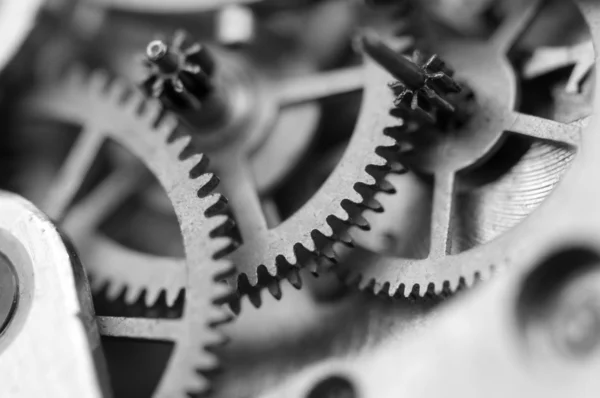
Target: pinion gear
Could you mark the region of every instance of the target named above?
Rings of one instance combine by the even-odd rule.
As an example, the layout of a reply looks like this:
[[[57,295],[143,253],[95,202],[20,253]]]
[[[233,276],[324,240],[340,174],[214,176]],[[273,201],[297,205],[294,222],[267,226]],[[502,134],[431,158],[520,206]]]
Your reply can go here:
[[[187,34],[182,31],[177,31],[168,45],[162,40],[158,39],[149,43],[146,50],[146,65],[149,74],[142,86],[149,95],[162,100],[167,106],[182,109],[193,107],[198,107],[204,98],[209,95],[212,90],[212,84],[211,79],[215,70],[215,63],[208,49],[203,45],[197,42],[187,45]]]

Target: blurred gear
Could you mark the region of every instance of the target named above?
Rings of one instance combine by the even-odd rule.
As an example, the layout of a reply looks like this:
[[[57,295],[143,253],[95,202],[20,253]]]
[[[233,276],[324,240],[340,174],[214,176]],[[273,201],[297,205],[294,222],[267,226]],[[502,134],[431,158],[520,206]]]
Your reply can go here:
[[[209,387],[209,377],[218,365],[213,349],[224,342],[223,336],[213,328],[228,321],[231,317],[220,305],[230,297],[231,291],[223,284],[215,282],[231,273],[233,269],[228,261],[219,259],[231,245],[231,241],[222,234],[229,221],[224,214],[225,200],[219,195],[212,192],[218,180],[206,171],[207,161],[204,156],[190,152],[189,137],[179,135],[177,122],[170,114],[163,115],[160,105],[153,101],[145,101],[142,95],[121,82],[109,80],[106,74],[95,71],[90,77],[80,68],[70,72],[63,84],[38,92],[32,97],[37,113],[84,127],[48,194],[45,209],[55,220],[62,221],[66,230],[78,243],[83,242],[108,213],[120,204],[136,185],[131,179],[131,170],[116,170],[94,188],[87,196],[73,203],[93,162],[105,140],[114,140],[142,161],[165,189],[179,221],[186,254],[186,260],[172,259],[178,265],[170,267],[166,259],[141,254],[137,261],[152,269],[158,266],[161,275],[153,282],[168,285],[173,271],[182,268],[185,272],[178,288],[185,287],[185,302],[181,319],[158,319],[111,317],[98,317],[101,333],[106,336],[134,339],[174,341],[175,347],[154,396],[169,397],[206,392]],[[136,297],[147,293],[136,286],[146,286],[147,274],[144,268],[122,268],[117,272],[126,273],[139,284],[130,286]],[[96,283],[103,284],[107,282],[100,270],[111,265],[109,260],[85,263]],[[128,249],[114,247],[115,251]]]
[[[395,141],[384,133],[385,129],[398,122],[391,117],[381,117],[372,104],[375,100],[367,86],[361,114],[347,152],[330,178],[309,202],[288,219],[273,227],[268,225],[257,191],[245,165],[254,135],[268,133],[268,124],[259,118],[252,124],[244,124],[245,129],[222,129],[214,132],[194,135],[193,143],[199,148],[206,148],[213,161],[213,168],[222,177],[223,191],[229,199],[235,216],[243,244],[233,253],[233,259],[239,270],[239,276],[228,281],[243,293],[250,293],[256,305],[260,303],[260,297],[254,287],[267,285],[270,291],[276,298],[281,295],[278,279],[286,277],[295,285],[300,286],[299,270],[307,260],[315,254],[323,256],[322,250],[332,241],[348,241],[343,232],[351,225],[359,225],[366,228],[360,216],[361,209],[376,190],[387,166],[387,161],[380,155],[382,150],[395,148]],[[298,103],[354,90],[360,87],[360,67],[328,72],[299,80],[297,84],[280,89],[279,101],[286,103]],[[268,107],[268,96],[255,102]],[[248,71],[244,67],[236,75],[241,76]],[[211,143],[220,145],[213,149]]]
[[[345,265],[348,281],[359,284],[362,288],[395,296],[411,296],[454,291],[463,285],[470,286],[475,280],[488,278],[492,269],[507,266],[515,260],[507,254],[517,239],[526,240],[522,232],[532,228],[531,213],[556,184],[580,145],[580,135],[587,122],[587,118],[560,122],[515,110],[517,99],[516,77],[504,54],[514,46],[540,9],[540,2],[532,1],[515,6],[512,13],[487,43],[465,40],[446,40],[435,44],[436,51],[456,67],[458,80],[465,81],[473,91],[476,105],[468,123],[440,134],[437,128],[423,128],[418,135],[404,137],[412,143],[413,150],[400,156],[400,161],[417,175],[432,176],[433,183],[431,187],[427,179],[413,180],[418,184],[424,184],[431,193],[431,216],[415,222],[430,224],[427,250],[417,249],[410,253],[379,253],[365,235],[355,238],[364,249],[347,256]],[[414,239],[414,235],[398,235],[400,219],[366,215],[378,235],[391,236],[393,248],[401,238]],[[393,196],[386,199],[379,196],[385,210],[396,205]],[[485,244],[472,238],[461,242],[460,236],[465,230],[470,237],[480,236]],[[478,225],[493,226],[485,237],[478,229]],[[411,219],[417,214],[414,210],[410,213],[402,212],[399,216]],[[547,200],[552,202],[558,196],[558,191]],[[380,77],[382,87],[388,78]],[[425,205],[430,199],[420,201]]]

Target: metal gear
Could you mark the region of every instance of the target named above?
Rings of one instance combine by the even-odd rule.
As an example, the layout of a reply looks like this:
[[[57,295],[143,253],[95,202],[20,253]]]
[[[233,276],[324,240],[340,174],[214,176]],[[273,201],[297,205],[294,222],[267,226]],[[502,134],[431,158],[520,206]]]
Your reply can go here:
[[[222,189],[229,199],[243,242],[231,256],[240,273],[227,281],[242,293],[249,293],[257,306],[260,302],[260,297],[255,287],[267,285],[271,293],[276,297],[282,295],[278,279],[285,277],[298,287],[301,283],[298,271],[314,253],[323,258],[321,250],[332,241],[344,241],[349,244],[349,238],[343,233],[351,224],[367,228],[359,213],[368,206],[368,198],[375,192],[387,166],[387,161],[380,154],[386,149],[390,150],[396,147],[394,139],[384,133],[385,128],[397,126],[397,120],[391,116],[382,119],[379,111],[373,107],[375,91],[367,81],[361,114],[347,152],[332,175],[310,201],[292,216],[275,227],[269,227],[258,194],[246,165],[246,143],[241,139],[221,149],[209,150],[213,163],[213,168],[223,179]],[[312,79],[302,79],[303,87],[292,96],[296,102],[339,93],[358,86],[356,77],[359,69],[353,69],[325,73]],[[198,148],[210,147],[205,134],[194,134],[193,144]],[[228,131],[211,133],[214,140]],[[258,127],[251,126],[249,136]]]
[[[560,184],[552,195],[544,201],[540,209],[532,214],[508,232],[485,244],[459,251],[452,247],[451,230],[457,187],[455,176],[458,172],[483,162],[507,140],[510,132],[523,139],[541,142],[559,147],[565,154],[562,163],[572,158],[572,153],[581,151],[581,140],[585,143],[587,118],[574,121],[560,122],[529,115],[513,110],[516,98],[514,73],[508,64],[505,55],[519,38],[540,9],[542,1],[531,1],[518,7],[493,36],[490,44],[470,40],[441,42],[435,49],[456,67],[457,75],[473,89],[478,106],[470,121],[458,130],[461,135],[451,132],[429,136],[421,148],[417,143],[414,151],[400,160],[419,175],[433,176],[432,214],[430,218],[429,250],[412,258],[403,258],[392,255],[376,255],[372,252],[358,250],[346,258],[345,275],[348,282],[377,293],[393,296],[422,296],[456,291],[460,286],[470,286],[478,279],[488,279],[493,269],[508,266],[515,262],[519,253],[537,234],[540,225],[545,224],[538,214],[565,196],[565,183]],[[596,27],[588,17],[589,2],[577,1],[590,28],[595,42],[599,39]],[[387,74],[378,73],[381,87],[386,87]],[[557,172],[541,165],[537,170],[553,175]],[[357,239],[359,246],[370,247],[364,239]],[[571,179],[574,172],[567,172],[563,180]],[[535,198],[549,189],[538,190]],[[549,181],[551,188],[557,181]],[[379,197],[382,203],[386,200]]]
[[[266,279],[271,292],[276,296],[280,295],[279,285],[275,277],[287,276],[296,285],[300,284],[298,273],[298,256],[307,256],[318,250],[315,241],[346,240],[344,236],[336,236],[333,231],[345,229],[347,224],[361,223],[357,206],[363,202],[363,195],[368,196],[375,187],[376,179],[371,174],[379,175],[375,169],[386,168],[386,161],[376,153],[380,147],[394,147],[393,139],[383,134],[387,122],[397,122],[393,118],[382,120],[373,129],[370,121],[372,109],[365,105],[366,109],[357,129],[350,152],[341,163],[339,169],[325,185],[322,192],[298,213],[275,228],[268,228],[254,183],[246,165],[248,152],[256,134],[264,134],[264,124],[246,125],[245,135],[231,136],[231,128],[200,134],[194,134],[193,146],[206,149],[213,160],[212,167],[223,179],[222,191],[230,198],[231,207],[237,220],[244,244],[231,256],[239,265],[240,273],[238,277],[228,279],[233,286],[242,285],[241,291],[257,292],[252,288],[259,284],[259,274]],[[360,68],[349,69],[317,75],[311,80],[302,79],[283,87],[285,103],[298,103],[360,87]],[[144,274],[145,281],[153,286],[152,290],[166,289],[171,297],[176,297],[185,279],[185,272],[179,263],[173,262],[169,265],[177,276],[167,281],[160,277],[163,268],[158,266],[152,270],[143,263],[126,265],[129,271],[121,272],[115,268],[115,272],[103,280],[114,278],[118,287],[127,286],[135,292],[140,287],[138,274]],[[222,148],[215,144],[229,136],[232,142]],[[245,76],[248,69],[242,67],[237,76]],[[253,295],[257,305],[258,295]],[[366,104],[374,99],[368,98]],[[297,225],[306,225],[302,229]],[[105,271],[97,270],[106,275]]]
[[[410,59],[398,53],[386,45],[378,37],[368,33],[363,38],[363,46],[366,52],[389,71],[398,80],[393,82],[389,85],[395,95],[393,112],[404,120],[416,119],[420,122],[428,122],[434,125],[438,120],[438,113],[444,113],[451,114],[456,112],[456,108],[448,98],[448,94],[459,93],[463,88],[451,77],[455,74],[436,54],[426,59],[420,51],[415,50]]]
[[[224,186],[223,191],[228,194],[253,183],[254,176],[247,174],[247,157],[256,150],[255,145],[263,141],[263,136],[270,128],[287,133],[283,126],[295,125],[286,113],[272,127],[273,108],[304,107],[308,102],[330,95],[356,90],[361,86],[362,69],[353,67],[337,71],[311,75],[307,78],[289,78],[279,85],[264,85],[261,77],[257,79],[251,68],[245,68],[246,64],[239,59],[226,57],[222,67],[223,79],[235,83],[234,90],[230,95],[236,97],[236,106],[243,105],[242,117],[238,116],[221,128],[201,135],[194,135],[194,145],[209,151],[215,170],[223,172],[245,173],[240,177],[222,176],[225,181],[239,181],[244,178],[247,184]],[[104,265],[95,270],[96,282],[106,284],[109,280],[108,294],[114,298],[125,289],[127,301],[135,300],[142,292],[146,292],[147,303],[153,303],[163,290],[167,290],[167,303],[173,304],[185,282],[185,270],[181,262],[168,259],[161,261],[144,261],[144,257],[118,246],[113,245],[102,237],[98,237],[96,245],[87,253],[96,259],[107,258],[112,259],[109,266]],[[257,153],[268,151],[272,154],[274,149],[281,147],[281,140],[270,140]],[[246,107],[247,103],[262,104],[256,114],[248,121]],[[286,135],[278,134],[279,139],[284,138],[290,144],[304,146],[306,134],[294,137],[294,142],[290,142]],[[241,197],[234,209],[234,213],[244,215],[248,206]],[[260,163],[260,168],[269,172],[269,180],[273,182],[272,172],[280,172],[281,168],[272,168],[269,163]],[[281,158],[284,163],[290,159],[289,150],[277,150],[277,159]],[[59,87],[53,94],[54,107],[58,105],[64,95]],[[172,269],[172,277],[167,280],[156,275],[162,275],[164,267]],[[257,188],[260,192],[265,180],[262,173],[258,178]],[[75,101],[68,98],[62,106],[70,108],[69,101]],[[311,239],[309,230],[302,239]],[[243,167],[234,167],[228,164],[232,162]],[[252,90],[241,90],[249,84]],[[273,234],[270,239],[275,239],[277,234]],[[126,264],[124,271],[120,264]],[[89,261],[90,265],[99,261]],[[299,145],[295,139],[302,141]],[[248,202],[253,205],[253,199]],[[215,78],[219,79],[219,72]]]
[[[146,49],[146,65],[149,75],[142,85],[148,94],[156,98],[160,98],[162,102],[176,108],[199,108],[202,102],[210,93],[212,89],[211,78],[214,74],[215,64],[212,56],[206,47],[199,43],[193,43],[188,46],[186,33],[182,31],[176,31],[169,45],[160,39],[152,41]]]
[[[225,284],[214,282],[233,272],[232,263],[221,258],[232,242],[221,233],[229,218],[223,214],[225,202],[221,195],[212,193],[217,182],[216,178],[206,171],[207,161],[205,156],[189,152],[189,137],[178,135],[178,122],[169,114],[163,115],[160,103],[145,100],[142,94],[119,81],[110,81],[106,73],[94,71],[89,77],[83,69],[77,68],[69,73],[60,92],[61,101],[55,101],[53,89],[41,92],[35,99],[37,110],[44,116],[83,126],[83,130],[62,168],[44,207],[56,221],[61,221],[67,232],[78,242],[85,240],[85,235],[99,223],[103,216],[114,208],[133,185],[131,170],[116,170],[68,211],[104,140],[113,140],[135,155],[156,177],[167,192],[179,221],[187,258],[179,261],[184,273],[185,301],[181,319],[158,319],[111,317],[100,316],[97,320],[102,334],[106,336],[135,339],[173,341],[175,347],[162,378],[154,393],[158,397],[173,397],[206,392],[209,388],[209,375],[219,365],[213,349],[226,341],[214,328],[231,319],[230,314],[220,305],[231,297],[230,289]],[[162,259],[142,255],[138,261],[153,263],[163,263]],[[161,280],[168,280],[171,270],[179,267],[161,267]],[[96,280],[95,284],[104,284],[104,280]],[[95,266],[110,265],[110,261]],[[144,279],[143,269],[140,278]]]

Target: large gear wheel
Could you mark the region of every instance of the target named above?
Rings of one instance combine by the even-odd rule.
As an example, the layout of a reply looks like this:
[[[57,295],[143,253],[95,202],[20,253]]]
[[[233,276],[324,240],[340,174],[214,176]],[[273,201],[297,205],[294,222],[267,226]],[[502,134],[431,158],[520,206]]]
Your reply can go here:
[[[379,91],[369,78],[369,66],[363,71],[366,85],[360,117],[347,151],[336,169],[317,194],[296,213],[274,228],[269,228],[251,175],[246,164],[247,148],[254,140],[252,130],[249,135],[236,138],[231,145],[212,154],[212,167],[222,179],[221,189],[228,197],[244,243],[231,256],[239,271],[238,276],[227,279],[234,288],[240,284],[243,292],[257,293],[254,287],[267,285],[274,296],[280,296],[279,278],[286,277],[297,287],[301,284],[298,272],[302,262],[331,241],[350,241],[343,232],[351,225],[367,226],[358,213],[368,205],[364,198],[374,195],[384,170],[388,168],[387,161],[380,155],[382,148],[394,149],[396,144],[394,139],[383,133],[386,128],[396,126],[398,121],[377,107]],[[109,294],[114,297],[126,288],[128,300],[136,300],[144,290],[154,299],[165,289],[170,303],[175,300],[185,283],[186,270],[182,261],[164,258],[148,261],[143,257],[129,255],[123,247],[119,248],[100,238],[93,257],[116,259],[116,252],[123,261],[94,261],[87,262],[91,273],[101,283],[110,283]],[[294,103],[300,103],[360,87],[356,80],[360,69],[352,68],[315,75],[312,80],[300,80],[287,86],[285,99]],[[79,97],[86,94],[78,84],[69,83],[67,87],[59,88],[43,98],[39,96],[37,102],[43,102],[59,115],[67,112],[75,116]],[[194,133],[193,145],[199,150],[216,137],[205,137]],[[170,276],[167,280],[163,277],[166,266]],[[258,293],[252,298],[260,299]]]
[[[180,263],[184,273],[182,283],[186,291],[182,318],[172,319],[127,318],[99,316],[98,321],[102,335],[123,338],[165,341],[172,341],[176,344],[166,369],[154,393],[158,397],[173,397],[206,392],[209,388],[208,375],[218,367],[218,361],[212,349],[224,343],[224,338],[214,327],[228,321],[231,315],[220,305],[232,295],[226,284],[214,282],[233,272],[232,263],[221,258],[232,242],[220,232],[229,219],[223,213],[225,200],[218,194],[212,193],[217,181],[215,177],[206,171],[207,161],[203,155],[189,153],[189,137],[177,135],[178,123],[174,117],[164,114],[159,103],[144,100],[143,95],[118,81],[110,81],[106,73],[94,72],[89,76],[81,69],[75,69],[68,74],[60,102],[53,101],[52,90],[39,94],[36,109],[43,115],[84,127],[54,183],[44,206],[51,217],[60,222],[76,243],[85,241],[85,237],[111,209],[131,184],[135,185],[128,170],[116,170],[80,201],[74,200],[103,142],[111,140],[121,145],[143,162],[165,189],[179,221],[187,258]],[[168,279],[171,270],[178,267],[163,267],[161,271],[161,279]],[[110,266],[110,258],[104,258],[102,264]],[[137,261],[153,261],[148,256]],[[86,262],[85,250],[81,250]]]
[[[478,279],[487,279],[494,269],[510,266],[519,255],[519,248],[526,246],[536,235],[536,230],[545,223],[539,215],[546,206],[561,200],[566,184],[557,182],[575,154],[584,149],[588,118],[560,122],[526,114],[515,109],[517,101],[516,75],[506,56],[541,9],[542,1],[529,1],[519,5],[492,37],[489,43],[464,39],[456,41],[442,40],[432,48],[456,68],[458,81],[466,83],[473,90],[478,106],[470,120],[453,131],[439,131],[430,137],[430,131],[421,131],[408,140],[417,141],[410,155],[402,156],[401,162],[418,175],[433,178],[429,237],[419,238],[429,242],[429,248],[410,259],[397,254],[382,254],[365,235],[357,240],[359,245],[368,249],[350,253],[344,272],[348,282],[377,293],[393,296],[425,295],[456,291],[460,286],[470,286]],[[521,192],[523,202],[532,199],[529,208],[515,204],[501,220],[510,230],[481,245],[471,246],[461,251],[452,246],[454,209],[458,186],[457,175],[485,162],[512,136],[533,142],[531,151],[526,155],[534,158],[525,177],[546,181],[537,191]],[[415,187],[412,183],[404,183],[406,176],[393,179],[399,195]],[[373,73],[379,81],[382,96],[390,77],[386,71],[379,69]],[[388,221],[379,218],[378,223],[393,228],[391,222],[399,223],[403,221],[392,216]],[[599,38],[596,26],[588,17],[587,21],[595,41]],[[584,18],[590,2],[577,1]],[[545,197],[555,185],[556,189],[533,213],[529,214]],[[409,235],[389,236],[394,245],[397,238],[412,239]],[[539,147],[540,142],[557,149],[548,154],[549,150]],[[544,157],[555,160],[553,165],[539,163]],[[388,206],[394,207],[394,199],[379,199]],[[573,173],[567,171],[564,179],[573,178]],[[374,220],[379,216],[368,214],[367,219]],[[548,174],[551,178],[542,179],[541,174]],[[504,184],[517,184],[517,179]],[[512,213],[514,220],[506,219]],[[489,215],[494,218],[494,208]],[[406,209],[398,211],[406,215]]]

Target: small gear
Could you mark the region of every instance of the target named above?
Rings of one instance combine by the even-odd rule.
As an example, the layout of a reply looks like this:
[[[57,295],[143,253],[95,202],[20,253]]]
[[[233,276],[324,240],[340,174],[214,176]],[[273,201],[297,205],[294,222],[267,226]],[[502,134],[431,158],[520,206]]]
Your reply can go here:
[[[422,184],[431,185],[431,199],[422,200],[423,205],[431,200],[431,210],[424,222],[430,226],[426,240],[428,247],[424,255],[417,253],[407,257],[393,253],[379,254],[377,250],[359,250],[346,257],[345,276],[348,282],[372,291],[392,296],[422,296],[456,291],[460,286],[471,286],[475,280],[488,278],[493,269],[510,265],[518,255],[518,248],[534,239],[536,227],[545,223],[535,216],[539,211],[530,214],[540,201],[539,196],[550,189],[546,185],[528,194],[532,200],[529,208],[517,209],[512,213],[517,219],[504,219],[503,223],[514,223],[512,228],[486,244],[462,249],[454,241],[456,224],[457,198],[460,194],[467,195],[472,188],[464,173],[493,161],[493,155],[499,155],[511,139],[532,145],[534,156],[538,143],[559,148],[557,165],[547,166],[529,163],[532,178],[540,179],[539,172],[547,173],[551,178],[543,180],[551,187],[555,186],[562,170],[580,149],[582,135],[586,132],[587,118],[573,121],[560,122],[524,113],[515,109],[517,103],[516,76],[505,55],[511,49],[540,10],[541,1],[532,1],[517,7],[487,43],[471,40],[444,39],[435,45],[435,50],[456,68],[458,79],[473,90],[475,106],[468,120],[458,126],[441,126],[422,128],[418,135],[404,136],[413,146],[413,150],[399,157],[399,161],[418,176]],[[552,195],[542,203],[540,210],[559,198],[563,184],[559,184]],[[355,236],[358,246],[370,248],[369,242],[363,237]],[[393,228],[390,223],[401,224],[401,219],[385,221],[379,216],[379,221]],[[593,23],[588,23],[596,41],[599,35]],[[384,86],[389,75],[379,75],[380,84]],[[391,239],[411,238],[392,233]],[[367,220],[374,220],[378,215],[366,215]],[[393,201],[378,198],[392,207]],[[585,1],[576,1],[582,7],[587,5]],[[567,171],[563,180],[568,180],[570,175]],[[521,222],[524,212],[529,216]],[[543,157],[548,150],[542,148]],[[413,212],[405,217],[415,217]]]
[[[411,58],[406,57],[398,53],[389,47],[374,34],[365,34],[363,38],[363,46],[366,52],[389,71],[397,80],[389,84],[395,96],[393,113],[404,119],[415,118],[419,121],[433,124],[437,122],[439,113],[445,113],[450,114],[455,112],[456,108],[448,98],[449,94],[459,93],[463,88],[451,77],[455,74],[437,54],[427,58],[418,50],[414,51]]]
[[[169,45],[160,39],[154,40],[148,44],[146,51],[146,65],[149,75],[142,85],[146,92],[151,96],[161,99],[164,104],[176,109],[199,108],[202,102],[212,91],[212,84],[211,80],[215,69],[215,62],[209,50],[204,45],[197,43],[187,44],[187,34],[182,31],[176,31]]]
[[[221,305],[231,297],[231,291],[225,284],[214,282],[234,272],[231,263],[221,258],[231,246],[231,240],[222,234],[229,220],[224,214],[225,202],[221,195],[212,193],[217,183],[216,177],[206,171],[207,159],[204,155],[190,153],[189,138],[178,134],[178,123],[174,117],[164,113],[157,101],[146,101],[141,93],[118,81],[110,81],[106,73],[94,72],[89,77],[83,69],[77,68],[69,73],[61,91],[61,102],[55,102],[53,89],[38,94],[35,108],[44,116],[83,126],[83,130],[66,161],[49,195],[45,208],[56,221],[63,221],[64,227],[78,244],[88,232],[116,203],[110,203],[127,187],[121,183],[128,170],[117,170],[68,211],[102,143],[106,140],[114,140],[140,159],[157,178],[166,191],[179,221],[187,258],[180,263],[184,271],[185,302],[181,319],[158,319],[111,317],[97,317],[101,332],[105,336],[175,342],[175,347],[164,373],[154,393],[158,397],[171,397],[206,392],[209,388],[209,375],[219,364],[212,349],[226,341],[214,327],[230,320],[230,315]],[[172,270],[178,267],[163,267],[161,271],[161,280],[168,280]],[[160,263],[161,259],[142,255],[141,261],[152,267],[152,261]],[[143,270],[139,270],[140,280],[145,278]],[[90,200],[95,206],[86,207]],[[106,282],[95,280],[96,285]],[[95,214],[88,212],[92,208]]]

